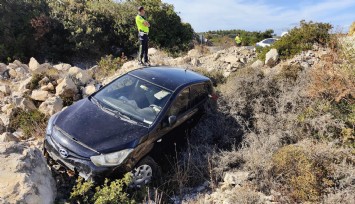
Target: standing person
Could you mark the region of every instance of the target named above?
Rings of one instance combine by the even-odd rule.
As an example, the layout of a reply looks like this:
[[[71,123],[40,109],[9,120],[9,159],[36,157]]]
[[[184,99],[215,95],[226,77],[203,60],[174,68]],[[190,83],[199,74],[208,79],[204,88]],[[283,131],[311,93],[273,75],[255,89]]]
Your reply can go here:
[[[239,32],[235,38],[236,45],[239,47],[240,46],[241,46],[242,39],[239,34]]]
[[[138,54],[139,60],[139,65],[141,65],[150,66],[150,65],[148,61],[148,46],[149,36],[148,38],[150,24],[148,23],[150,22],[146,21],[145,15],[145,11],[143,6],[139,6],[141,7],[138,7],[138,14],[136,17],[136,23],[138,30],[138,36],[140,41],[139,56]],[[142,60],[144,56],[144,64]]]

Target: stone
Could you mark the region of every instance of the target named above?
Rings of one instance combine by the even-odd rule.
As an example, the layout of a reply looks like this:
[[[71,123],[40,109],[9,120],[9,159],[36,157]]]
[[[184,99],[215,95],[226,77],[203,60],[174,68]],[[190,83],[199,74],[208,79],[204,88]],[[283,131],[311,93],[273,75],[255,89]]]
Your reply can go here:
[[[33,90],[31,96],[32,99],[38,101],[45,101],[49,96],[49,92],[47,91],[37,90]]]
[[[0,74],[1,74],[7,70],[7,68],[6,64],[2,63],[0,63]]]
[[[41,79],[38,83],[41,87],[42,86],[47,85],[50,81],[48,77],[46,75],[45,77]]]
[[[19,67],[23,65],[22,64],[19,60],[16,60],[12,63],[15,64]]]
[[[5,114],[0,114],[0,119],[2,122],[2,123],[5,127],[9,125],[10,119],[9,115],[8,115],[4,113]]]
[[[16,75],[22,77],[24,77],[28,72],[25,68],[21,67],[18,67],[14,70],[16,71]]]
[[[16,78],[17,76],[17,72],[13,69],[9,69],[9,72],[10,78]]]
[[[239,58],[236,57],[232,55],[230,55],[226,57],[222,60],[227,63],[234,64],[238,62],[239,62]]]
[[[83,96],[88,96],[92,94],[96,91],[96,89],[95,85],[91,84],[89,85],[87,85],[83,90]]]
[[[269,66],[270,67],[272,67],[276,65],[279,58],[279,55],[277,50],[275,49],[271,49],[266,55],[265,60],[265,64]]]
[[[264,62],[260,60],[256,60],[251,66],[253,68],[259,68],[263,66],[264,66]]]
[[[5,93],[3,94],[9,95],[11,93],[11,89],[10,89],[9,85],[5,85],[7,84],[3,85],[0,85],[0,92]]]
[[[54,65],[53,67],[58,70],[61,71],[66,71],[70,69],[71,67],[71,65],[69,64],[62,63],[60,64]]]
[[[92,78],[87,72],[86,70],[83,70],[77,67],[71,67],[69,70],[69,74],[77,79],[82,84],[87,84]]]
[[[2,120],[0,118],[0,134],[4,133],[6,130],[6,128]]]
[[[0,203],[16,203],[37,204],[54,203],[56,195],[56,184],[51,172],[47,165],[46,161],[40,149],[33,147],[27,142],[10,142],[6,143],[0,143],[0,159],[1,163],[0,174]]]
[[[239,58],[239,61],[244,64],[248,63],[247,62],[247,59],[243,57],[244,58]]]
[[[195,58],[194,57],[191,61],[191,64],[194,66],[199,66],[200,64],[200,63],[199,59]]]
[[[228,185],[240,185],[245,182],[248,178],[249,176],[249,172],[239,171],[235,172],[226,172],[224,178],[224,183],[226,183]]]
[[[49,98],[45,101],[39,106],[39,111],[44,114],[48,116],[50,116],[62,110],[63,106],[63,101],[60,97],[56,96]]]
[[[9,132],[4,132],[4,133],[0,135],[0,142],[19,142],[19,139],[11,133]]]
[[[35,58],[31,57],[30,59],[29,66],[30,71],[34,72],[35,71],[39,70],[40,69],[40,65]]]
[[[155,48],[149,48],[148,51],[148,55],[153,55],[157,54],[158,50]]]
[[[14,104],[15,106],[20,108],[26,111],[34,110],[37,109],[32,100],[28,99],[29,98],[15,97],[14,100]]]
[[[76,93],[77,95],[78,91],[77,86],[76,86],[71,78],[67,76],[62,80],[61,81],[56,88],[56,94],[57,96],[66,97],[73,97]]]

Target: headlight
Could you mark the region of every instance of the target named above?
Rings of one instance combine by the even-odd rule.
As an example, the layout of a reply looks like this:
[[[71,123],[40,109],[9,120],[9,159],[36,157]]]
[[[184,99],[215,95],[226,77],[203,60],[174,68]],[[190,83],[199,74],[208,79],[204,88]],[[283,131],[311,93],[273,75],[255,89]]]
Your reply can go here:
[[[52,133],[54,119],[58,116],[59,112],[51,116],[48,122],[46,130],[46,135],[51,135]]]
[[[121,164],[133,150],[134,149],[127,149],[116,152],[107,154],[103,154],[96,156],[94,156],[90,157],[91,161],[97,166],[115,166]]]

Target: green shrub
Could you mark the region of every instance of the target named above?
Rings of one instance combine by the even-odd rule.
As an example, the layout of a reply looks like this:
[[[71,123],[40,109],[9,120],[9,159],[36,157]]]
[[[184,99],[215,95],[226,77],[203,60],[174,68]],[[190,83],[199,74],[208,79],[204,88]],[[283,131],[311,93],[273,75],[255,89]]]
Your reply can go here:
[[[43,79],[44,75],[40,74],[34,74],[31,79],[31,80],[26,86],[26,88],[32,91],[33,90],[40,88],[39,81]]]
[[[268,49],[275,48],[277,49],[280,57],[280,59],[286,59],[290,58],[304,50],[308,50],[312,48],[313,44],[317,43],[317,44],[325,46],[330,42],[330,36],[329,32],[332,27],[329,23],[315,23],[311,21],[309,22],[301,21],[299,27],[294,28],[290,30],[288,34],[283,36],[270,47],[262,50],[259,54],[259,59],[264,59]]]
[[[112,75],[115,71],[119,69],[125,61],[125,59],[118,58],[120,57],[115,58],[111,55],[107,55],[109,56],[102,57],[100,61],[98,63],[98,69],[95,71],[94,76],[97,79],[101,79],[108,76]]]
[[[77,183],[73,188],[71,193],[70,198],[72,202],[86,203],[103,204],[126,204],[131,203],[133,204],[137,202],[133,199],[131,199],[126,191],[128,186],[132,180],[131,174],[127,172],[122,179],[118,179],[110,182],[107,178],[102,186],[95,186],[92,181],[85,181],[84,182],[82,178],[78,178]]]
[[[37,110],[27,111],[25,111],[21,109],[16,109],[10,119],[10,122],[9,127],[12,129],[16,130],[20,128],[24,133],[25,137],[20,139],[27,139],[31,137],[42,138],[45,134],[45,129],[47,124],[47,120],[48,118],[42,113]]]

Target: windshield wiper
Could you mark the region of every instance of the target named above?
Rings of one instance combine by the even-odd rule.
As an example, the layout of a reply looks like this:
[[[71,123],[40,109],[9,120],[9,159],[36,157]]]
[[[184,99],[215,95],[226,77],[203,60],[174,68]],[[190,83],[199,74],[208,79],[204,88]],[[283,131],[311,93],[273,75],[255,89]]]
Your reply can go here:
[[[109,114],[114,115],[117,113],[113,110],[103,106],[96,98],[93,97],[91,98],[95,105],[96,105],[101,109],[106,112],[109,112]]]

